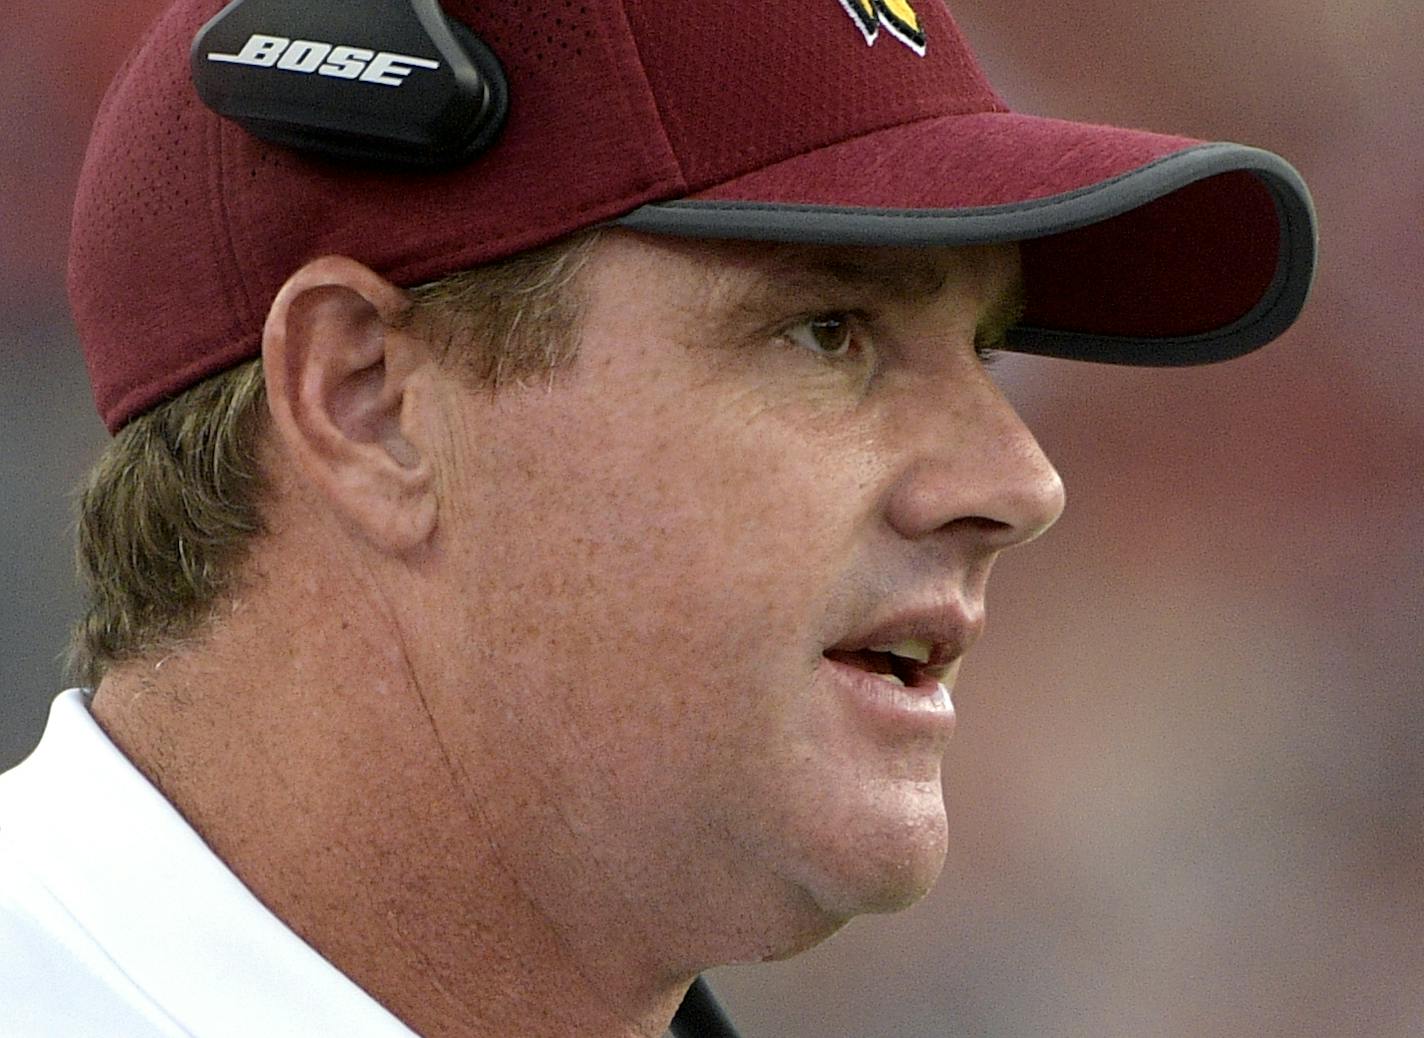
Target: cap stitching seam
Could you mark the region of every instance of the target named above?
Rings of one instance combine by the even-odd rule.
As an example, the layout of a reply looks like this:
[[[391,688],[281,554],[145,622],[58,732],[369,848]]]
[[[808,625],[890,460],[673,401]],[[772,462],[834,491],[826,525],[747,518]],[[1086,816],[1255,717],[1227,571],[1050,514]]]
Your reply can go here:
[[[686,189],[690,182],[680,154],[674,146],[667,125],[667,120],[662,101],[649,76],[637,35],[632,28],[625,5],[619,4],[617,7],[622,23],[637,59],[643,84],[652,100],[658,123],[658,128],[664,146],[676,165],[680,182],[679,188]]]
[[[256,312],[244,276],[233,233],[231,215],[228,207],[227,194],[222,188],[223,176],[226,167],[223,125],[218,121],[214,131],[215,145],[215,171],[210,185],[214,191],[224,258],[229,261],[229,294],[235,288],[237,297],[234,301],[242,311],[238,318],[239,327],[248,324]]]

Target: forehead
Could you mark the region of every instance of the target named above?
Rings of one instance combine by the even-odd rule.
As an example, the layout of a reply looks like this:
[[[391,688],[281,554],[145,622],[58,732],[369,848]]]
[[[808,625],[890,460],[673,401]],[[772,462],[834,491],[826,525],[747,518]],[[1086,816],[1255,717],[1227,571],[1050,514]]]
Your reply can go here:
[[[670,273],[689,274],[730,287],[750,281],[772,280],[807,286],[862,288],[909,300],[935,296],[953,282],[972,289],[984,288],[994,295],[1020,278],[1019,246],[1012,243],[954,247],[854,246],[711,240],[655,236],[619,230],[611,233],[613,249],[646,251],[648,259]]]

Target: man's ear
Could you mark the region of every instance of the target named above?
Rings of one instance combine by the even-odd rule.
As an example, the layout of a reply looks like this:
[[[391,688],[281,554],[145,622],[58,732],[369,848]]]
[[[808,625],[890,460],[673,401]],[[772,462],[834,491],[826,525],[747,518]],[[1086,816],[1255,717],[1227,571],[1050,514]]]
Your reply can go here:
[[[361,264],[346,257],[324,257],[306,264],[289,278],[272,302],[263,333],[264,372],[276,439],[304,481],[368,541],[381,550],[403,553],[429,538],[437,519],[433,460],[430,454],[437,401],[432,382],[434,367],[424,340],[395,327],[410,300],[401,290]]]

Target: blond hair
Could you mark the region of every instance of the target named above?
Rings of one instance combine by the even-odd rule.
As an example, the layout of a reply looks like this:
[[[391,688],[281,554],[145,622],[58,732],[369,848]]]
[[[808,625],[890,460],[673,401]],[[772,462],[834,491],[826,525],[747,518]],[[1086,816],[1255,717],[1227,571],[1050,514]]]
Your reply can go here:
[[[264,375],[260,358],[215,375],[131,421],[117,433],[81,485],[78,496],[77,562],[87,593],[86,611],[70,633],[69,667],[73,680],[94,688],[112,665],[161,652],[200,635],[218,603],[235,589],[252,539],[263,531],[263,504],[268,484],[260,456],[267,415]],[[579,305],[574,283],[600,233],[596,229],[408,290],[411,303],[395,325],[430,339],[439,362],[495,393],[509,384],[563,369],[576,358]]]

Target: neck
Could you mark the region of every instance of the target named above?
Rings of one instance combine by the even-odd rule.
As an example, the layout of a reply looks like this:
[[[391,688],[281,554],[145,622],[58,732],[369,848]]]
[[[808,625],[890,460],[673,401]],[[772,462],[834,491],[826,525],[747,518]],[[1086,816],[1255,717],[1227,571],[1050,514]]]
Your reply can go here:
[[[134,661],[106,675],[94,698],[94,717],[256,896],[323,956],[424,1038],[471,1036],[661,1036],[696,969],[666,969],[634,925],[598,908],[597,891],[562,902],[557,920],[532,895],[524,869],[540,850],[522,847],[556,810],[555,804],[495,805],[480,794],[480,777],[465,775],[445,747],[402,643],[401,631],[378,596],[340,567],[331,567],[280,601],[239,602],[199,645],[155,662]],[[251,595],[270,598],[277,582],[260,582]],[[587,903],[584,916],[569,916],[569,903]]]

